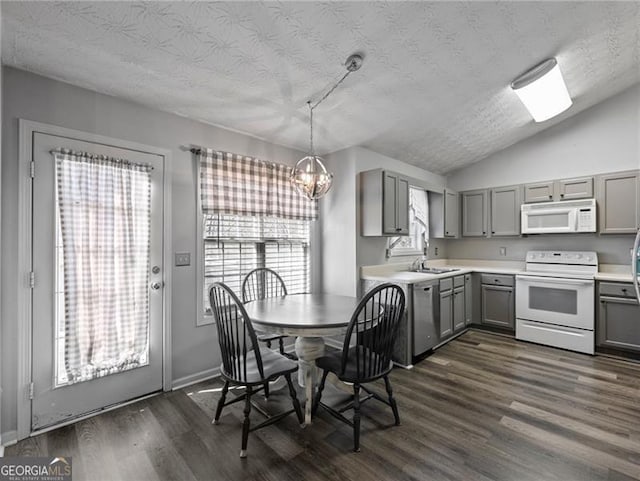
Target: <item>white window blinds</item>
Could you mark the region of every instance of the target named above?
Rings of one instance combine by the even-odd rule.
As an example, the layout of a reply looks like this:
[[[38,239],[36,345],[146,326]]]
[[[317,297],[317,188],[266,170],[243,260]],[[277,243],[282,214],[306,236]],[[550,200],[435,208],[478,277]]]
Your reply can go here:
[[[267,267],[273,269],[283,278],[289,294],[309,292],[310,288],[309,248],[310,236],[310,222],[303,220],[221,214],[205,215],[203,216],[204,258],[204,287],[203,303],[206,316],[210,314],[208,295],[209,287],[215,282],[224,282],[240,296],[242,281],[248,272],[259,267]]]

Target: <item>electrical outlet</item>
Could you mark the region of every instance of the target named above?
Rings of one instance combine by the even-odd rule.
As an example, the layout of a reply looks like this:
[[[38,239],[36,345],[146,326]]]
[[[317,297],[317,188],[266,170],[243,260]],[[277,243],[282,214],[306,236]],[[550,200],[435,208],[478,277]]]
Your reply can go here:
[[[506,256],[507,252],[507,248],[505,247],[501,247],[500,246],[499,251],[500,256]]]
[[[189,266],[190,264],[190,253],[175,253],[175,266]]]
[[[434,250],[435,254],[433,255],[438,256],[438,247],[435,247]]]

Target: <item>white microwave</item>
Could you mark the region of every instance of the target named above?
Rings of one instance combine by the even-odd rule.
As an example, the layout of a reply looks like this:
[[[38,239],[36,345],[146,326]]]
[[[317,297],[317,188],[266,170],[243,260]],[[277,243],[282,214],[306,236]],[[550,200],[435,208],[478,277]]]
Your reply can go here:
[[[583,200],[524,204],[521,207],[521,234],[564,233],[575,233],[596,232],[596,204],[595,199],[587,199]]]

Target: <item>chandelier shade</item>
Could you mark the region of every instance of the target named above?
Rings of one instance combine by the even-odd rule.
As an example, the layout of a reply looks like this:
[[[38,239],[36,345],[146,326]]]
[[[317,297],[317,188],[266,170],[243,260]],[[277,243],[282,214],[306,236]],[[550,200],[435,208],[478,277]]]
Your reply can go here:
[[[318,199],[325,195],[331,187],[333,178],[333,174],[327,171],[321,158],[314,155],[308,155],[297,162],[296,166],[292,169],[291,178],[291,182],[299,193],[312,200]]]

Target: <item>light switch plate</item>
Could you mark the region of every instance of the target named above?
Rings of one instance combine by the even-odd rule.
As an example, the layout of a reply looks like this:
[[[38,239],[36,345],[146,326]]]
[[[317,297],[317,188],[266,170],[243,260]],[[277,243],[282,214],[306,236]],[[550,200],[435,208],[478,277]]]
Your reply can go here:
[[[190,264],[190,253],[175,253],[175,266],[189,266]]]
[[[499,252],[500,252],[500,256],[506,256],[506,249],[507,251],[506,247],[500,247]]]

